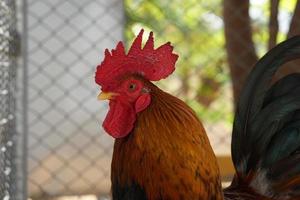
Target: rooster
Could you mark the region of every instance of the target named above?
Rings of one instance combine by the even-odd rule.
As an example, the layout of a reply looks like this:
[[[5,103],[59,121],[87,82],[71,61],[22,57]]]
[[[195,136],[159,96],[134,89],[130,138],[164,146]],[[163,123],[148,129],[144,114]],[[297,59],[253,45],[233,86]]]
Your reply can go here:
[[[221,184],[219,170],[216,159],[203,126],[192,109],[181,100],[162,90],[152,83],[167,77],[175,70],[175,66],[178,56],[173,52],[173,48],[169,42],[155,49],[152,31],[145,44],[142,48],[143,29],[140,31],[127,54],[121,41],[112,52],[106,49],[104,60],[97,67],[95,78],[96,83],[100,85],[102,91],[97,98],[101,100],[109,100],[109,110],[102,126],[115,140],[111,169],[112,193],[113,200],[234,200],[242,199],[247,200],[293,200],[300,199],[300,74],[293,74],[289,75],[270,86],[272,77],[281,64],[300,57],[300,37],[295,37],[280,44],[269,52],[257,63],[249,77],[238,104],[233,127],[232,142],[232,157],[236,172],[231,185],[223,190]]]

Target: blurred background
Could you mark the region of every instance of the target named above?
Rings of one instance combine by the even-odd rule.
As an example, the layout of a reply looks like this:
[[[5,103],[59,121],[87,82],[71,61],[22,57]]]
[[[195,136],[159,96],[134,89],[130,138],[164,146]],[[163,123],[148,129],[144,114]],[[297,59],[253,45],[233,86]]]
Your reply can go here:
[[[95,67],[102,61],[105,48],[113,49],[118,41],[124,41],[128,47],[141,28],[145,29],[147,37],[149,30],[154,32],[157,47],[169,40],[173,43],[176,52],[180,55],[175,73],[167,79],[157,83],[161,88],[186,101],[197,113],[203,122],[219,162],[224,184],[231,180],[233,172],[230,155],[231,130],[234,113],[234,109],[246,77],[253,65],[266,51],[284,39],[300,33],[300,0],[213,0],[209,1],[199,0],[146,0],[38,0],[0,0],[0,200],[24,200],[28,198],[35,200],[53,199],[66,200],[84,200],[109,199],[110,187],[110,165],[113,141],[102,129],[101,124],[107,110],[107,104],[96,100],[100,88],[94,82]],[[294,70],[292,63],[277,74],[279,77]]]

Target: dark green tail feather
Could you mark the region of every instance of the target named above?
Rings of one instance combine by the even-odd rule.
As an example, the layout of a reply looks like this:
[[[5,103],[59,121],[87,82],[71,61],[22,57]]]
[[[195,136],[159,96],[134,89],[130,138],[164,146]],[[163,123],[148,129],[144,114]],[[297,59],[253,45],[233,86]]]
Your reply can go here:
[[[278,81],[268,90],[265,98],[263,107],[268,104],[274,99],[278,97],[282,96],[291,92],[298,87],[300,87],[300,73],[293,73],[295,74],[290,74]]]
[[[289,127],[285,128],[276,134],[272,139],[270,143],[267,147],[267,149],[262,156],[262,162],[261,167],[263,168],[267,168],[283,158],[284,158],[290,155],[297,150],[300,146],[300,132],[299,128],[293,127]],[[298,122],[297,126],[300,126],[300,123]]]
[[[273,76],[280,66],[289,61],[300,58],[300,36],[296,36],[278,45],[267,53],[264,57],[260,59],[249,76],[240,98],[235,117],[232,138],[232,158],[238,175],[241,179],[254,172],[259,173],[264,172],[272,185],[280,184],[282,180],[287,181],[290,177],[300,176],[300,159],[298,155],[298,149],[300,149],[300,74],[295,74],[289,75],[280,80],[272,86],[269,86]],[[295,165],[289,175],[284,178],[284,175],[290,166],[289,164]],[[289,191],[293,194],[297,194],[300,191]],[[292,187],[299,188],[299,184]],[[282,162],[285,160],[290,162]]]

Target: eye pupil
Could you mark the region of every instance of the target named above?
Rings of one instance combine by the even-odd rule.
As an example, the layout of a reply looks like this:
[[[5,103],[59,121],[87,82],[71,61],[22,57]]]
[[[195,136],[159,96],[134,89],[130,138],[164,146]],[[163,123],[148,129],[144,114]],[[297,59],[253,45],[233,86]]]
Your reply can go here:
[[[136,85],[132,83],[129,85],[129,89],[132,90],[134,90],[136,87]]]

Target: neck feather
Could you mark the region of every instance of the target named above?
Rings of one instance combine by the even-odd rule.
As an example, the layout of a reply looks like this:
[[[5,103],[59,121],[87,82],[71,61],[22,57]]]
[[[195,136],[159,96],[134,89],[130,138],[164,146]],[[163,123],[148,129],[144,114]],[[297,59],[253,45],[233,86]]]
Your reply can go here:
[[[197,197],[204,199],[222,199],[222,193],[217,162],[203,127],[201,123],[191,108],[187,106],[184,102],[162,91],[154,85],[151,89],[151,95],[152,101],[148,108],[138,114],[134,130],[128,137],[116,140],[112,165],[112,181],[125,186],[132,183],[137,184],[144,188],[149,199],[159,199],[159,197],[165,197],[162,199],[194,199]]]

